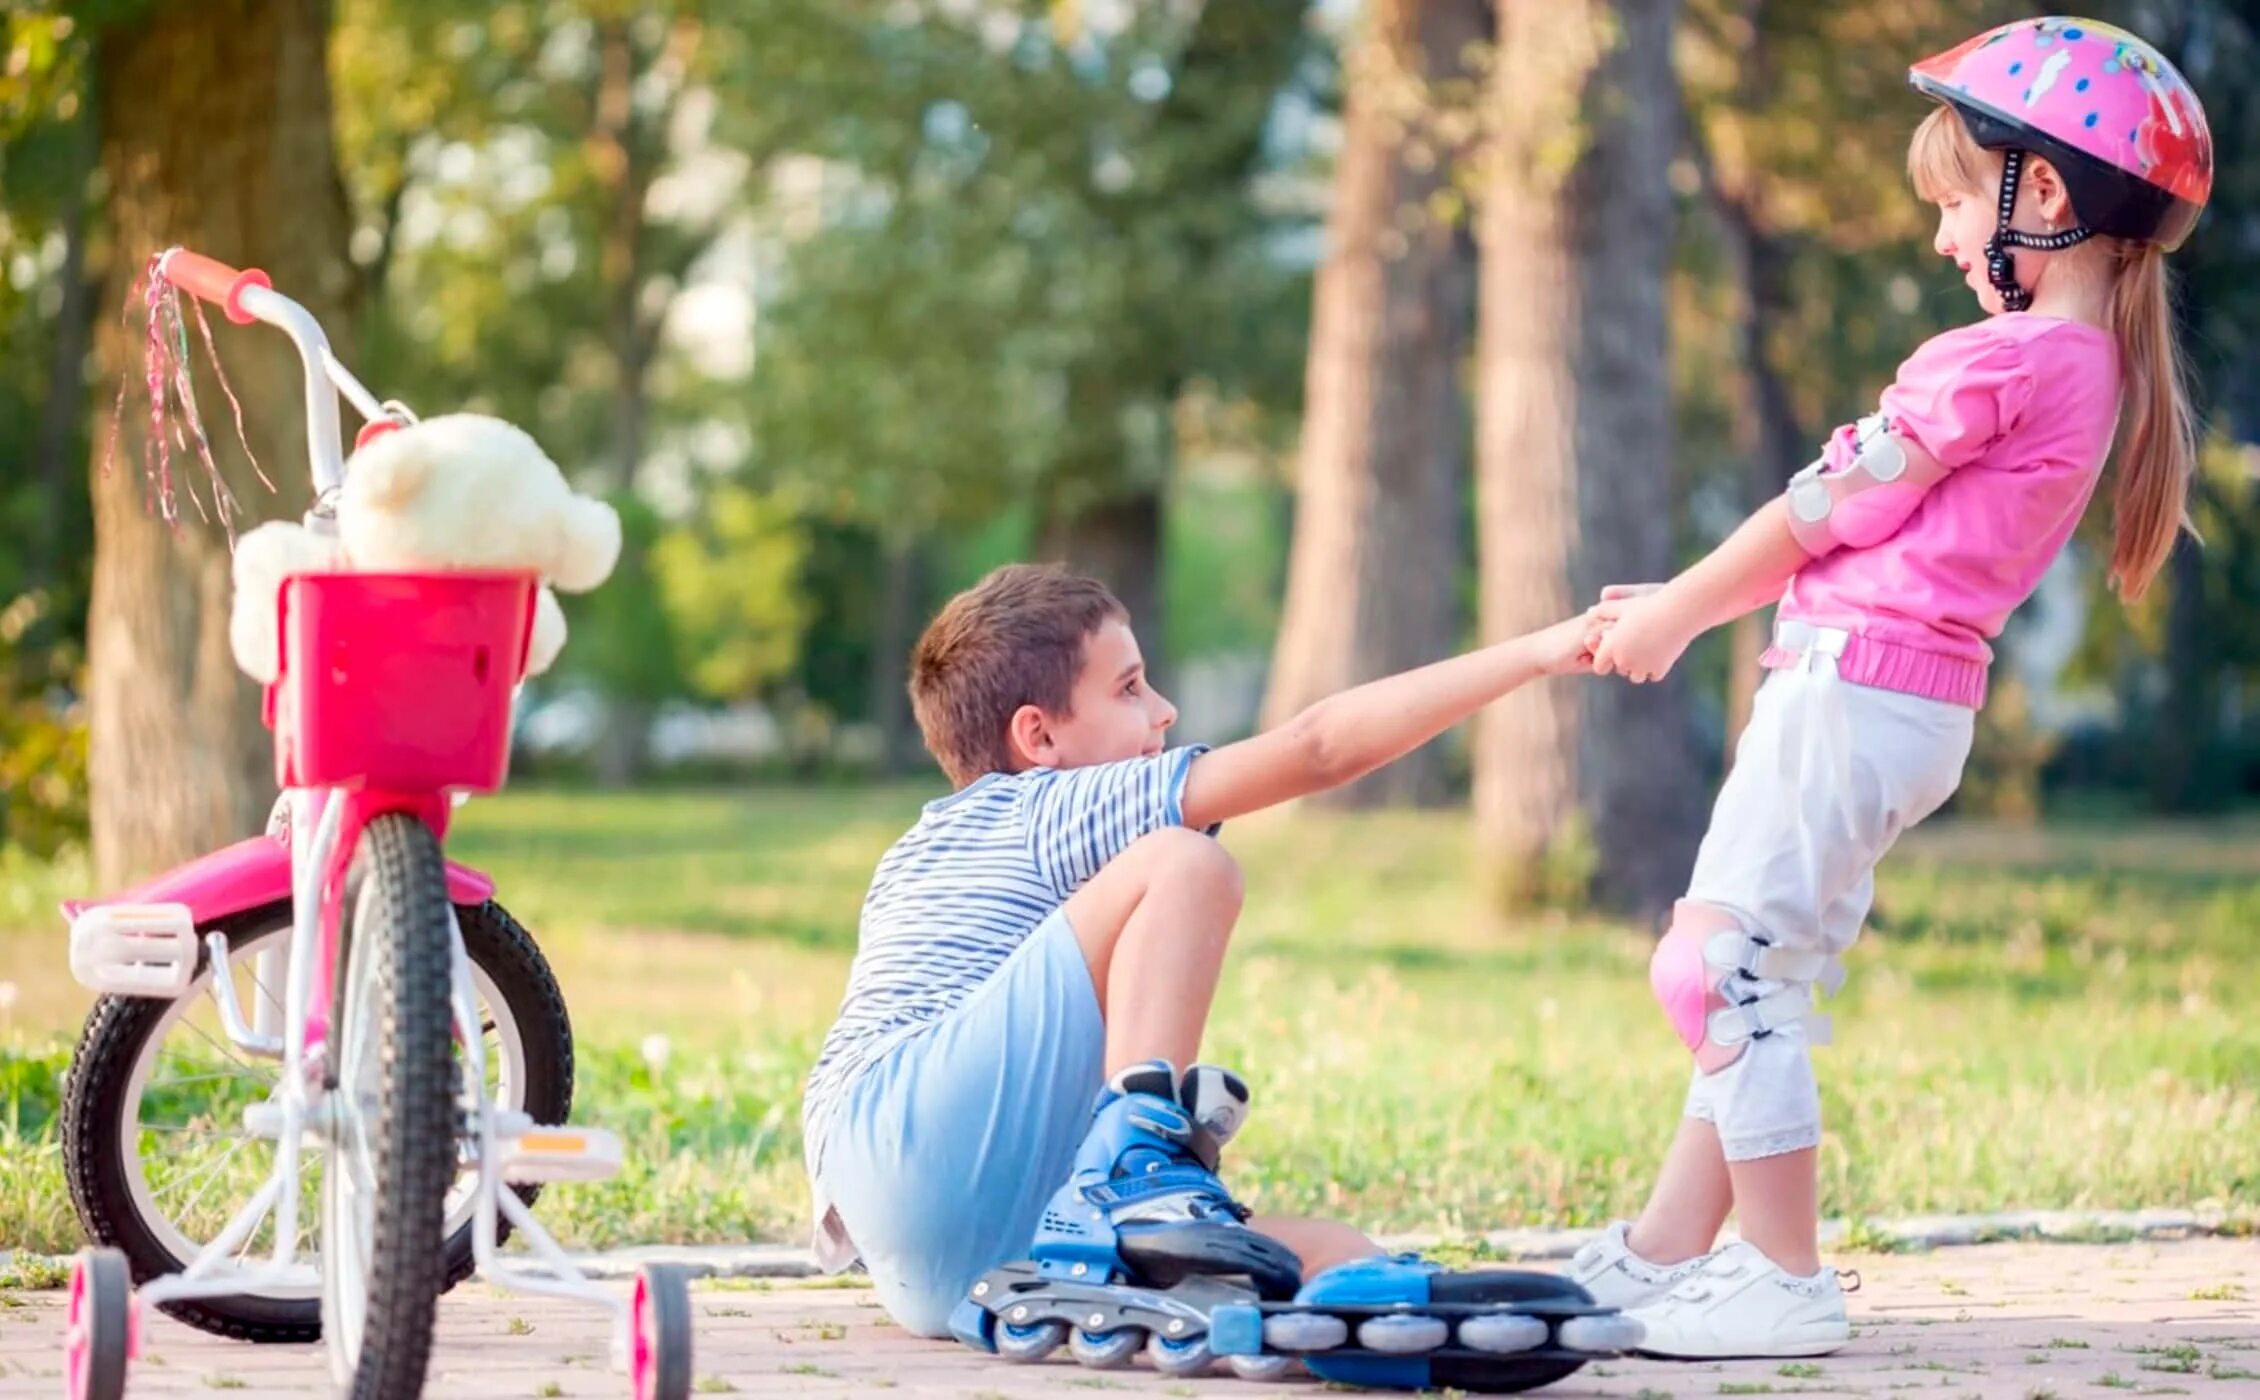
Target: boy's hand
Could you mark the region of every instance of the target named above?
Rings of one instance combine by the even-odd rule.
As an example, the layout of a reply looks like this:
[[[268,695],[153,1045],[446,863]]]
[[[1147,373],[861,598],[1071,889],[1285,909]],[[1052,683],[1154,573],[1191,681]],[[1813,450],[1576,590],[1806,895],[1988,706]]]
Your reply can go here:
[[[1599,675],[1619,675],[1640,684],[1660,679],[1673,667],[1696,633],[1681,616],[1670,595],[1658,593],[1655,585],[1617,588],[1605,591],[1603,600],[1580,621],[1588,626],[1598,622],[1601,634],[1593,649],[1592,671]]]
[[[1591,674],[1593,667],[1591,640],[1595,631],[1590,613],[1578,615],[1531,634],[1532,657],[1543,673],[1549,675]]]

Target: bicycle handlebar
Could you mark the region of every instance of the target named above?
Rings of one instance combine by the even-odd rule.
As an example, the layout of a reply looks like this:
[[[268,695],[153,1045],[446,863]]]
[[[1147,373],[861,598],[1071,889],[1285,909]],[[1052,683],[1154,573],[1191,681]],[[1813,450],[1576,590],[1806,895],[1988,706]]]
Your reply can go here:
[[[343,478],[337,397],[342,392],[369,422],[356,444],[395,424],[395,418],[335,356],[318,322],[303,306],[274,290],[268,274],[258,269],[238,269],[176,245],[159,256],[153,276],[197,298],[220,307],[230,321],[243,326],[262,321],[287,333],[299,351],[304,365],[309,458],[317,496],[336,488]]]
[[[157,275],[190,294],[221,307],[230,321],[240,325],[251,324],[255,318],[243,305],[243,294],[250,288],[272,289],[272,281],[265,272],[257,269],[241,270],[178,246],[164,253],[158,264]]]

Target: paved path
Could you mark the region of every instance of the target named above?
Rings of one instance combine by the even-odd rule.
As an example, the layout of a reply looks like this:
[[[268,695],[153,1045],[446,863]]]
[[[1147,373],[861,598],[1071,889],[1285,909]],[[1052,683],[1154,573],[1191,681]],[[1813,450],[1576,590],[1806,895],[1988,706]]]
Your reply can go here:
[[[1980,1245],[1925,1254],[1846,1258],[1865,1280],[1852,1299],[1856,1340],[1841,1354],[1810,1363],[1682,1364],[1640,1360],[1599,1363],[1542,1393],[1550,1397],[1609,1396],[1646,1400],[1734,1395],[1815,1393],[2078,1400],[2149,1394],[2260,1398],[2260,1240],[2216,1238],[2177,1243]],[[912,1340],[885,1323],[867,1289],[728,1279],[695,1290],[702,1394],[945,1397],[960,1400],[1079,1396],[1101,1391],[1183,1396],[1304,1397],[1328,1393],[1310,1382],[1255,1385],[1229,1378],[1172,1382],[1144,1368],[1093,1374],[1061,1361],[1030,1368],[1010,1367],[953,1346]],[[606,1370],[606,1340],[598,1314],[545,1300],[506,1297],[473,1284],[446,1299],[429,1397],[623,1396],[626,1381]],[[129,1394],[139,1397],[302,1396],[327,1393],[318,1348],[258,1348],[214,1340],[162,1318],[150,1326]],[[59,1389],[59,1293],[0,1295],[0,1397],[53,1396]]]

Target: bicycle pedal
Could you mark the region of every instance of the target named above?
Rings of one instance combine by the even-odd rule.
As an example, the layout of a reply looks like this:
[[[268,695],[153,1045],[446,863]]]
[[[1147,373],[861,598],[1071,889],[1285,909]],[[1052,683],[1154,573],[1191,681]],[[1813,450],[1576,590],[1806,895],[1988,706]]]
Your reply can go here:
[[[171,999],[184,994],[193,982],[198,960],[198,946],[192,912],[183,903],[98,905],[82,910],[71,923],[69,959],[74,979],[99,994]]]
[[[516,1184],[605,1180],[617,1173],[624,1157],[620,1139],[608,1130],[570,1127],[533,1127],[500,1144],[501,1179]]]

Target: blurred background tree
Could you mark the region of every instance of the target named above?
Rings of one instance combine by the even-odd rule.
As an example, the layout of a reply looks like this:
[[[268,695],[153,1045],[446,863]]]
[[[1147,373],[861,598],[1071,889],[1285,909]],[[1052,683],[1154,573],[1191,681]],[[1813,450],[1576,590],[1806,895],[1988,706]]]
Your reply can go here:
[[[51,0],[10,10],[0,72],[0,843],[91,846],[111,873],[138,871],[254,826],[272,790],[252,693],[215,649],[226,549],[216,531],[159,526],[140,509],[134,414],[104,475],[113,394],[139,353],[126,288],[150,251],[180,241],[268,270],[319,311],[365,379],[425,412],[492,411],[526,425],[578,482],[623,506],[631,547],[616,579],[572,606],[575,644],[525,703],[521,771],[631,783],[694,771],[752,782],[783,768],[928,773],[901,697],[908,645],[941,597],[1005,558],[1053,558],[1102,575],[1125,597],[1192,736],[1225,739],[1333,689],[1574,609],[1603,581],[1662,573],[1718,538],[1872,399],[1908,349],[1972,311],[1903,179],[1907,61],[2023,10],[1986,1],[1604,0],[1526,8],[1463,0],[1017,0],[504,0],[472,18],[440,0],[304,0],[265,8],[231,85],[196,81],[240,7],[173,0]],[[2241,80],[2260,59],[2252,15],[2225,0],[2103,5],[2168,50],[2206,97],[2221,162],[2212,212],[2173,265],[2209,435],[2192,545],[2142,607],[2124,610],[2100,586],[2103,510],[2008,638],[1963,808],[2022,816],[2116,804],[2210,811],[2260,788],[2257,422],[2260,104]],[[1753,684],[1757,622],[1698,648],[1672,687],[1539,687],[1341,800],[1473,804],[1502,891],[1652,908],[1682,881],[1707,797]],[[216,330],[277,498],[222,456],[255,514],[294,514],[303,480],[288,352],[223,326]]]

